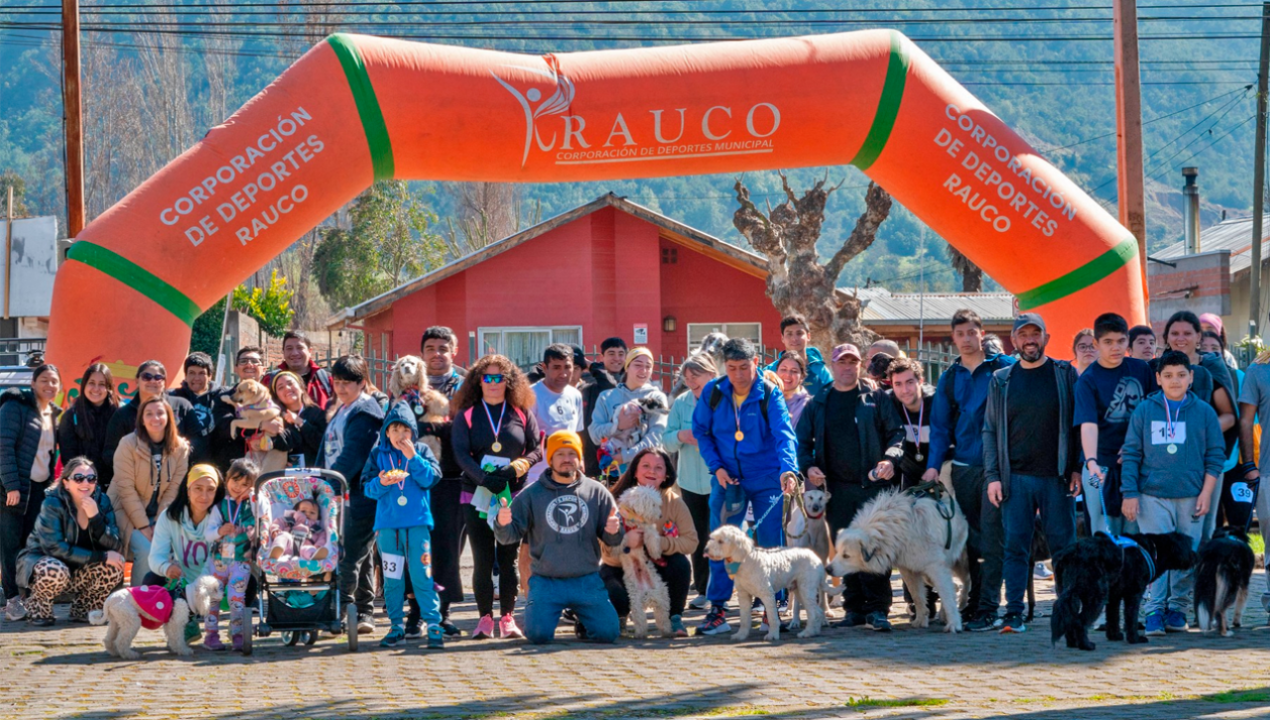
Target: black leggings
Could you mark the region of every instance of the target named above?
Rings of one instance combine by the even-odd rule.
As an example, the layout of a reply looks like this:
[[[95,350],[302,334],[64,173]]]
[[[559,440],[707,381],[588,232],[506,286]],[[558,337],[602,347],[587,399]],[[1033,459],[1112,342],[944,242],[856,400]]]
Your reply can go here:
[[[709,494],[699,494],[683,490],[682,496],[689,510],[699,541],[698,546],[691,556],[692,584],[698,595],[706,595],[710,573],[709,563],[704,554],[704,548],[709,536],[710,526]]]
[[[657,572],[667,584],[670,603],[670,615],[682,615],[685,608],[692,570],[690,561],[682,554],[663,556],[666,565],[654,566]],[[602,564],[599,572],[608,592],[610,601],[620,618],[627,617],[631,611],[629,597],[624,582],[624,572],[622,567]]]
[[[515,608],[519,582],[516,567],[519,543],[507,545],[498,544],[486,518],[480,517],[476,508],[468,504],[465,508],[467,520],[466,527],[473,558],[472,585],[480,618],[493,613],[493,569],[496,556],[499,569],[499,587],[500,615],[511,615]]]

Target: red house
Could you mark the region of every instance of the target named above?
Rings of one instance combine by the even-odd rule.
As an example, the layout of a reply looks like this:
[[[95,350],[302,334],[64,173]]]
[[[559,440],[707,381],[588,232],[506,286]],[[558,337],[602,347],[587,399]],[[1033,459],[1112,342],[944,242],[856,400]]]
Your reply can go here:
[[[421,333],[431,325],[447,325],[459,336],[458,363],[467,366],[475,356],[499,351],[522,365],[540,361],[544,347],[553,342],[577,343],[589,352],[607,337],[620,336],[631,346],[647,346],[654,355],[682,357],[713,329],[734,337],[746,337],[770,348],[780,348],[779,315],[765,294],[766,262],[763,257],[726,243],[610,193],[594,201],[462,257],[333,317],[330,327],[360,330],[365,334],[364,353],[371,357],[388,359],[420,352]]]

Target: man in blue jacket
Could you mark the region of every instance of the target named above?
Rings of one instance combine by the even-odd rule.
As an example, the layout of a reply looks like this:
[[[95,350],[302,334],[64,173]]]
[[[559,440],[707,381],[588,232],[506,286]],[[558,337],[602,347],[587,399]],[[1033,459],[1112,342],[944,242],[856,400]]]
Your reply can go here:
[[[832,378],[818,349],[810,344],[810,331],[807,321],[800,315],[792,315],[782,319],[780,324],[781,336],[786,352],[796,353],[805,359],[806,373],[803,386],[812,397],[816,396],[822,388],[832,383]],[[764,368],[764,370],[776,371],[784,354]]]
[[[972,310],[962,309],[955,313],[951,321],[952,338],[961,356],[939,378],[934,399],[930,431],[930,455],[923,481],[937,480],[944,460],[952,460],[952,483],[956,499],[967,519],[970,529],[967,545],[972,583],[967,607],[974,609],[981,607],[980,597],[985,586],[996,589],[997,597],[992,599],[992,608],[997,606],[1002,582],[1003,534],[1000,509],[986,501],[982,430],[989,383],[993,373],[1014,363],[1014,359],[1001,354],[984,354],[982,320]],[[994,610],[991,614],[973,618],[965,625],[970,631],[981,631],[996,628],[999,623]]]
[[[723,348],[726,376],[707,383],[693,413],[693,431],[702,458],[713,475],[710,503],[710,527],[712,531],[724,523],[739,525],[744,518],[746,504],[752,505],[756,523],[755,535],[757,546],[776,547],[782,544],[781,511],[783,490],[791,489],[796,480],[797,462],[795,436],[783,394],[760,378],[755,348],[745,339],[728,340]],[[711,576],[707,596],[713,606],[698,632],[709,636],[731,632],[726,619],[726,605],[733,592],[733,584],[722,561],[711,561]]]

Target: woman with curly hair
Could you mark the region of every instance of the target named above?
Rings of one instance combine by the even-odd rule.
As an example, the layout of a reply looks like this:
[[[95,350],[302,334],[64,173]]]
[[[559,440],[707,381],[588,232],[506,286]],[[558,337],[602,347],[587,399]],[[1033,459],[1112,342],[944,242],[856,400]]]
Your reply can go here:
[[[489,355],[475,362],[452,400],[453,423],[451,437],[455,458],[463,472],[462,495],[474,564],[472,582],[480,617],[473,639],[489,639],[494,636],[492,572],[496,556],[499,568],[500,634],[503,638],[524,637],[513,618],[518,588],[517,565],[518,544],[498,545],[487,519],[491,504],[498,505],[500,497],[508,501],[525,486],[527,472],[542,457],[540,432],[533,411],[535,396],[521,370],[504,355]]]

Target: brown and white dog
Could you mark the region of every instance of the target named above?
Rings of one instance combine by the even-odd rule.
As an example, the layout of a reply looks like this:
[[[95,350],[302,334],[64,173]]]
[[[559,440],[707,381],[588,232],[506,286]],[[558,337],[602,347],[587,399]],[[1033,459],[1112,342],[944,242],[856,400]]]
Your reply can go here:
[[[388,380],[388,391],[393,400],[404,399],[410,404],[418,422],[429,423],[443,423],[449,419],[449,401],[443,394],[428,387],[424,362],[419,356],[407,355],[399,358],[394,365]],[[421,435],[420,440],[426,444],[439,461],[441,457],[441,441],[436,435]]]
[[[799,547],[808,549],[815,553],[825,565],[829,562],[832,551],[831,533],[825,514],[831,494],[824,488],[812,487],[801,492],[801,503],[794,503],[784,527],[788,547]],[[801,627],[799,598],[796,594],[791,600],[790,608],[791,614],[790,629],[795,630]],[[828,597],[818,592],[818,602],[823,613],[828,613]]]

